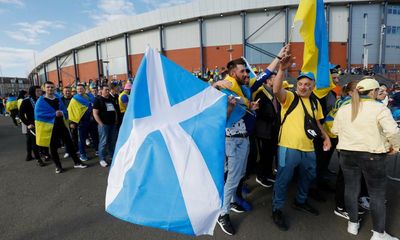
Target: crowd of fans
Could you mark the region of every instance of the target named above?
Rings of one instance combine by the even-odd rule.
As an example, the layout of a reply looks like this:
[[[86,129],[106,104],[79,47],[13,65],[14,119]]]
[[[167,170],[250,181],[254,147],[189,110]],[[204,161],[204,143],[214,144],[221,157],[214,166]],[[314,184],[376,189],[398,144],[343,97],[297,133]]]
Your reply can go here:
[[[249,211],[252,207],[243,195],[250,175],[255,174],[257,183],[266,188],[273,188],[272,220],[279,229],[285,231],[289,229],[287,218],[283,212],[288,187],[293,177],[297,175],[297,194],[292,204],[292,208],[317,217],[320,212],[310,203],[309,198],[322,202],[327,201],[324,192],[330,191],[335,193],[335,206],[333,214],[348,220],[348,233],[356,235],[359,231],[361,216],[370,209],[373,222],[373,234],[371,239],[396,239],[385,232],[386,207],[385,202],[386,181],[385,159],[388,154],[396,154],[400,147],[400,132],[395,120],[400,120],[400,85],[395,84],[390,94],[387,86],[379,83],[370,76],[341,86],[339,76],[339,65],[330,65],[330,71],[335,87],[321,96],[315,92],[315,75],[309,71],[300,73],[294,86],[284,80],[285,73],[292,63],[290,45],[286,45],[264,71],[255,70],[257,77],[250,79],[250,69],[243,58],[232,60],[221,70],[207,71],[204,81],[228,95],[225,154],[225,180],[222,210],[217,222],[225,233],[231,235],[235,234],[235,228],[230,219],[230,210],[238,213]],[[57,150],[63,145],[65,149],[64,158],[72,158],[75,168],[87,168],[86,162],[89,158],[85,148],[92,147],[102,167],[109,166],[113,154],[117,136],[129,98],[132,83],[128,82],[122,87],[117,84],[91,85],[78,84],[73,88],[65,86],[59,94],[52,82],[45,82],[43,86],[32,86],[28,92],[22,90],[18,97],[11,95],[2,104],[16,126],[22,123],[27,142],[27,161],[35,159],[41,167],[51,158],[56,167],[55,173],[64,172]],[[338,172],[334,173],[327,167],[334,153],[338,154],[340,165]],[[332,174],[337,174],[335,184],[330,183]]]

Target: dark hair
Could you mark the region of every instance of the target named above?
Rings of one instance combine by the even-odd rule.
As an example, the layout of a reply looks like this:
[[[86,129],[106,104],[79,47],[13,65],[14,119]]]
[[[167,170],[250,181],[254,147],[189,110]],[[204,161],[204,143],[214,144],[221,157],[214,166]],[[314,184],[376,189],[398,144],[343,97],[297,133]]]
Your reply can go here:
[[[238,66],[236,65],[246,65],[245,61],[241,58],[239,58],[234,60],[233,60],[229,62],[228,61],[227,68],[229,73],[232,73],[230,72]]]
[[[102,86],[101,84],[101,89],[105,87],[109,88],[111,87],[107,84],[103,84]]]
[[[23,90],[20,90],[18,95],[17,99],[24,99],[26,94],[27,94],[27,91]]]
[[[330,73],[333,74],[338,74],[338,72],[339,72],[337,68],[333,68],[335,69],[330,69]]]
[[[79,83],[79,85],[78,83],[76,87],[81,86],[81,87],[85,87],[85,85],[81,83]]]
[[[63,89],[71,89],[71,87],[70,86],[67,86],[63,87]]]
[[[270,75],[267,79],[267,80],[271,80],[272,76],[276,76],[277,74],[277,72],[273,71],[273,73],[272,71]]]
[[[49,84],[50,85],[54,85],[54,83],[50,81],[46,81],[44,84],[44,85]]]
[[[385,86],[387,89],[388,87],[386,84],[382,83],[380,83],[380,87]]]
[[[36,96],[36,89],[41,89],[41,87],[39,86],[34,86],[36,85],[30,87],[28,92],[31,97],[35,99],[38,99],[36,98],[40,96]]]

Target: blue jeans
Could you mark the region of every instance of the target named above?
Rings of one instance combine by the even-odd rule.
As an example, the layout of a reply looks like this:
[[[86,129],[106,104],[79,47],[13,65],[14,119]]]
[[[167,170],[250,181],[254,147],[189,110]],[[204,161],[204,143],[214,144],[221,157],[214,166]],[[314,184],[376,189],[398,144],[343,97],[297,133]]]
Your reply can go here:
[[[312,182],[316,176],[316,158],[314,152],[306,152],[294,149],[287,148],[279,146],[278,153],[278,161],[279,159],[278,170],[276,180],[273,191],[273,197],[272,208],[273,210],[282,209],[284,205],[286,198],[286,194],[288,186],[292,179],[295,168],[298,167],[299,175],[299,179],[297,189],[296,201],[301,204],[305,202],[307,199],[309,188]]]
[[[227,178],[224,187],[224,197],[221,215],[229,214],[230,204],[233,200],[235,203],[236,194],[236,190],[239,183],[241,179],[245,174],[247,162],[247,158],[249,153],[249,138],[228,138],[227,136],[225,146],[226,156],[226,160],[225,165],[227,172]]]
[[[112,159],[114,152],[116,140],[116,125],[104,125],[102,126],[98,125],[99,139],[99,157],[100,161],[102,160],[106,161],[107,154],[106,147],[108,147],[108,152]]]

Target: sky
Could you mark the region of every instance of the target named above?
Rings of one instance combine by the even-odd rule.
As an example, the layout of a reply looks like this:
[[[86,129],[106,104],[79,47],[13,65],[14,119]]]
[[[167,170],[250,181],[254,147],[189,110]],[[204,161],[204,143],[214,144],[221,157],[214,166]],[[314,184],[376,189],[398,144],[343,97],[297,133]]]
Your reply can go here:
[[[68,37],[89,29],[119,18],[131,15],[135,15],[157,9],[191,2],[191,0],[0,0],[0,76],[17,77],[26,77],[30,69],[28,69],[36,54],[56,43]]]

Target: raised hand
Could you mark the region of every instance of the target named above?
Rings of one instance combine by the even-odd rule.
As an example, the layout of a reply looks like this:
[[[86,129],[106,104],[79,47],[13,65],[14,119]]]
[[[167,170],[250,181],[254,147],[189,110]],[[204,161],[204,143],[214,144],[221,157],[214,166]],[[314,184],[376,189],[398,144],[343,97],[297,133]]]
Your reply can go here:
[[[289,68],[292,64],[295,58],[291,58],[293,57],[289,54],[290,55],[286,55],[284,54],[281,59],[280,62],[280,70],[284,71]]]

